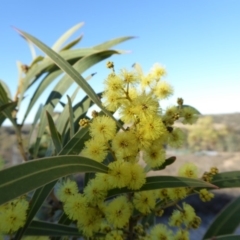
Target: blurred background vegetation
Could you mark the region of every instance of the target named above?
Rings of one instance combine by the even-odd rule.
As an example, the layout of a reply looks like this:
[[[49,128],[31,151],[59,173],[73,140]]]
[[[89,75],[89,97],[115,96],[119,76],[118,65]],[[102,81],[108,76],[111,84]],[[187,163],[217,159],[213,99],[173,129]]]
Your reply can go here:
[[[239,126],[240,118],[240,113],[236,113],[232,114],[204,115],[198,119],[197,124],[190,125],[188,126],[180,124],[176,124],[176,126],[181,128],[185,134],[185,139],[184,144],[182,148],[177,150],[190,154],[194,154],[204,152],[224,152],[229,153],[236,152],[240,152],[240,124]],[[5,167],[17,164],[21,162],[21,158],[18,151],[16,139],[14,129],[11,127],[6,127],[2,126],[0,129],[0,155],[3,160],[1,162],[2,166],[4,162]],[[50,136],[47,128],[42,139],[38,154],[38,157],[43,157],[48,148],[50,141]],[[22,132],[23,139],[27,146],[28,137],[31,129],[31,125],[27,125],[23,127]],[[29,150],[30,154],[34,143],[33,142]],[[169,151],[177,151],[175,149],[170,149],[169,147]]]

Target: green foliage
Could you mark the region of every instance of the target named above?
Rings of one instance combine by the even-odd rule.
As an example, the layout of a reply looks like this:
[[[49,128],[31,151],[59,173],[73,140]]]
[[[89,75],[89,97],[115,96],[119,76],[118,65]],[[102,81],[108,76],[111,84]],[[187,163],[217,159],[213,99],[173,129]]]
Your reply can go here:
[[[195,150],[212,150],[216,149],[216,146],[220,138],[226,136],[228,132],[227,131],[226,126],[218,126],[220,127],[214,126],[213,118],[209,117],[199,118],[196,124],[190,128],[189,127],[188,137],[187,141],[188,141],[190,147]]]
[[[119,38],[99,44],[91,48],[79,49],[70,49],[80,41],[82,36],[63,46],[63,43],[77,30],[83,25],[80,23],[69,30],[50,48],[36,38],[25,32],[17,30],[28,42],[33,56],[33,62],[28,66],[19,63],[20,78],[17,92],[13,99],[4,81],[0,81],[0,125],[8,118],[14,126],[20,152],[24,162],[18,165],[7,168],[0,171],[0,205],[10,203],[13,207],[21,201],[23,195],[28,197],[31,203],[24,224],[17,232],[9,232],[15,240],[21,239],[23,235],[40,236],[44,235],[56,237],[67,236],[86,236],[86,232],[79,231],[75,225],[67,226],[75,220],[67,215],[62,211],[60,216],[54,218],[55,223],[35,219],[37,215],[49,198],[55,202],[55,195],[53,188],[57,188],[57,184],[71,178],[75,173],[85,173],[85,189],[79,188],[81,192],[86,190],[93,182],[97,173],[111,173],[112,167],[116,162],[116,156],[107,155],[102,163],[84,156],[79,156],[83,149],[85,142],[91,139],[93,134],[88,126],[79,128],[79,120],[84,119],[87,123],[89,119],[86,115],[90,107],[96,104],[101,110],[100,116],[109,116],[109,126],[113,122],[119,132],[125,131],[131,139],[130,128],[124,129],[123,123],[114,118],[112,113],[103,106],[101,99],[102,93],[97,94],[87,82],[94,74],[85,79],[80,75],[95,64],[115,54],[120,54],[121,52],[109,49],[115,45],[131,38],[127,37]],[[202,189],[227,188],[240,187],[240,171],[224,173],[208,173],[211,179],[210,183],[203,178],[199,179],[182,176],[157,176],[145,177],[143,184],[139,188],[126,186],[108,190],[105,195],[106,201],[113,199],[114,195],[126,194],[130,200],[137,194],[142,195],[145,191],[150,194],[156,194],[156,190],[163,189],[171,191],[172,189],[183,190],[188,195],[193,194]],[[239,212],[239,198],[238,198],[220,213],[206,233],[204,239],[216,236],[220,239],[235,239],[233,235],[228,235],[233,232],[239,223],[237,219]],[[217,138],[227,135],[227,129],[216,130],[212,128],[213,121],[209,118],[199,120],[195,128],[190,128],[188,138],[190,146],[200,145],[201,148],[211,149],[215,146]],[[52,82],[63,73],[65,73],[52,90],[44,105],[40,105],[37,112],[31,128],[29,140],[26,147],[22,138],[21,131],[26,119],[37,101]],[[129,223],[129,239],[133,239],[133,232],[139,220],[154,224],[154,210],[150,211],[147,217],[140,218],[140,210],[135,209]],[[21,123],[18,122],[18,113],[22,108],[22,100],[26,97],[26,92],[40,80],[40,82],[32,96]],[[171,157],[163,161],[161,166],[151,167],[147,164],[142,173],[136,172],[134,173],[143,175],[152,170],[162,170],[174,163],[177,158]],[[193,117],[198,111],[193,107],[179,104],[175,118],[183,117],[186,112]],[[164,137],[173,132],[171,116],[164,116],[168,125],[156,125],[163,133]],[[62,103],[62,97],[74,82],[78,85],[71,97],[67,95],[67,103]],[[167,201],[166,199],[157,203],[158,207],[165,208],[172,205],[176,205],[180,198],[175,200]],[[88,95],[73,106],[73,102],[80,88]],[[36,56],[32,43],[40,48],[47,56]],[[171,86],[165,85],[165,93],[157,92],[161,98],[163,94],[172,94]],[[55,107],[59,102],[63,107],[63,112],[54,115]],[[96,205],[91,208],[96,214],[97,220],[101,207]],[[96,233],[96,236],[105,238],[107,232]],[[144,93],[143,97],[150,101],[152,100]],[[141,72],[140,66],[136,65],[137,71]],[[234,220],[236,224],[230,225],[230,220]],[[2,205],[1,212],[7,205]],[[96,140],[101,142],[101,136]],[[194,117],[186,120],[193,121]],[[71,185],[68,189],[71,194]],[[137,123],[143,119],[137,119]],[[126,73],[125,78],[130,76]],[[149,150],[152,145],[148,145]],[[132,171],[136,170],[137,166]]]

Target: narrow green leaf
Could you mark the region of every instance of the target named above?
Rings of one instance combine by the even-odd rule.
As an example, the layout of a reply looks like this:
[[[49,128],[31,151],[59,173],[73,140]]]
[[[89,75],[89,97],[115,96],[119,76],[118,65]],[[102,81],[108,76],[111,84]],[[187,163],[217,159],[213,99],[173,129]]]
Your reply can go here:
[[[89,131],[88,127],[84,128],[81,128],[73,137],[64,147],[59,154],[62,155],[67,155],[71,154],[73,155],[77,155],[81,152],[82,148],[83,150],[84,142],[89,139],[90,135],[89,136]]]
[[[64,128],[65,127],[68,120],[69,105],[67,104],[66,104],[63,109],[59,116],[56,124],[56,128],[57,128],[59,133],[63,136],[63,132]],[[72,103],[75,99],[80,88],[78,86],[73,93],[71,97],[71,101]]]
[[[238,197],[235,199],[224,208],[216,217],[207,230],[204,236],[204,239],[214,237],[221,235],[232,234],[240,224],[240,197]]]
[[[240,187],[240,171],[232,171],[228,172],[225,172],[214,175],[212,180],[211,183],[219,187],[220,188],[231,188]]]
[[[32,124],[31,123],[31,127],[28,140],[28,147],[30,147],[31,139],[32,139],[32,135],[35,129],[36,129],[36,124],[37,126],[38,120],[39,120],[43,110],[43,106],[44,105],[40,104],[38,109],[36,113]]]
[[[61,151],[62,147],[61,141],[59,137],[58,131],[56,129],[55,124],[51,116],[48,112],[46,112],[47,116],[48,124],[49,124],[49,128],[51,135],[52,140],[55,147],[56,152],[59,153]]]
[[[50,222],[36,221],[34,220],[26,231],[26,235],[35,236],[82,236],[82,234],[76,227],[72,227],[64,225],[51,223]]]
[[[61,224],[68,225],[73,221],[69,219],[67,215],[63,212],[62,216],[60,218],[58,223]]]
[[[26,162],[19,165],[8,168],[0,171],[0,194],[1,198],[0,201],[0,205],[10,200],[15,198],[51,182],[60,178],[61,177],[75,173],[82,172],[101,172],[106,173],[108,168],[104,165],[93,160],[86,158],[78,156],[58,156],[54,157],[47,157],[43,159],[39,159]]]
[[[68,104],[69,108],[68,106],[69,114],[69,120],[70,134],[70,138],[72,138],[74,134],[74,116],[72,106],[71,98],[67,95],[68,100]]]
[[[6,95],[8,99],[11,99],[11,93],[9,88],[5,82],[1,80],[0,79],[0,83],[5,91]],[[3,97],[2,95],[1,98]]]
[[[32,43],[33,42],[28,41],[27,42],[29,46],[32,57],[33,60],[36,59],[36,52]]]
[[[34,37],[27,33],[19,30],[17,30],[22,36],[30,40],[31,41],[49,56],[59,67],[60,68],[74,80],[78,85],[82,87],[82,88],[98,107],[107,115],[116,121],[117,124],[119,124],[111,114],[111,113],[104,108],[101,103],[101,102],[92,88],[78,72],[63,58],[58,54],[51,49],[46,45]]]
[[[31,68],[32,66],[39,62],[40,62],[45,58],[42,56],[37,56],[39,57],[34,58],[32,62],[29,67]]]
[[[189,108],[196,112],[196,114],[202,115],[201,114],[196,108],[195,108],[189,105],[182,105],[182,108]]]
[[[152,170],[156,171],[165,169],[166,167],[172,164],[176,161],[176,157],[174,156],[171,157],[165,160],[165,162],[159,167],[157,167],[153,169]]]
[[[0,81],[0,99],[4,104],[9,102],[10,99],[9,98],[7,91],[7,86],[4,82]]]
[[[42,75],[43,74],[50,71],[51,72],[59,69],[52,60],[48,58],[44,58],[42,61],[40,56],[39,61],[41,61],[37,64],[32,64],[24,79],[21,93],[20,94],[19,99],[18,101],[20,106],[24,94],[27,88],[28,90]],[[70,62],[73,64],[84,56],[99,52],[99,51],[88,48],[84,48],[86,49],[81,49],[67,50],[59,53],[64,59]]]
[[[223,235],[219,236],[206,239],[203,240],[239,240],[240,239],[240,235],[236,235],[231,234],[227,235]]]
[[[77,44],[82,40],[83,36],[81,34],[81,36],[72,41],[61,49],[60,51],[64,51],[69,49],[76,45]]]
[[[163,170],[164,169],[169,165],[170,165],[175,162],[176,158],[177,157],[172,156],[174,157],[171,157],[165,160],[165,161],[160,167],[152,168],[148,165],[146,165],[144,169],[146,173],[147,172],[148,172],[152,170],[155,171]]]
[[[41,82],[38,86],[33,94],[27,107],[27,109],[24,115],[24,117],[22,123],[24,123],[26,119],[32,108],[35,104],[39,98],[47,88],[62,72],[61,70],[55,70],[57,71],[50,72],[43,78]]]
[[[0,113],[0,127],[1,127],[3,123],[6,119],[6,116],[4,114]]]
[[[7,109],[13,110],[16,106],[18,104],[15,102],[11,102],[9,103],[5,103],[7,104],[0,105],[0,112],[1,112]]]
[[[116,45],[128,40],[135,38],[136,37],[130,36],[128,37],[121,37],[107,41],[103,43],[96,45],[92,48],[100,50],[107,49],[108,49]]]
[[[54,51],[51,49],[46,45],[34,37],[27,33],[23,31],[18,30],[19,33],[24,37],[32,42],[50,57],[56,64],[57,65],[66,73],[78,84],[82,87],[82,88],[97,105],[102,108],[101,104],[94,91],[90,85],[86,83],[85,79],[70,65],[67,61]]]
[[[55,106],[56,106],[63,95],[73,83],[73,81],[69,76],[65,74],[62,78],[57,84],[53,90],[50,94],[47,100],[44,108],[44,112],[47,111],[51,114],[53,113]],[[111,50],[107,50],[105,51],[101,51],[83,58],[77,62],[73,65],[74,68],[81,73],[81,72],[85,71],[89,67],[110,56],[115,52]],[[37,138],[41,138],[45,129],[47,123],[46,119],[44,115],[42,115],[39,128],[38,131]],[[36,148],[38,148],[38,145],[36,145]]]
[[[146,182],[138,191],[143,191],[159,189],[166,188],[190,187],[200,187],[204,188],[205,187],[212,188],[216,188],[217,187],[212,184],[208,183],[198,179],[187,178],[185,177],[165,176],[150,176],[152,177],[147,177]],[[123,193],[136,192],[132,190],[127,188],[123,188],[121,189],[114,189],[109,191],[108,194],[109,197],[115,195]]]
[[[14,117],[13,119],[12,112],[13,109],[10,108],[15,107],[15,105],[13,105],[10,107],[3,107],[2,111],[0,111],[0,121],[1,125],[5,120],[5,119],[9,119],[15,128],[15,129],[19,127],[18,126],[15,119]],[[5,103],[6,104],[8,104],[8,99],[7,102],[5,101],[3,91],[4,91],[1,84],[0,85],[0,106],[5,106]],[[2,96],[3,100],[1,98]],[[7,106],[9,105],[6,105],[6,106]]]
[[[52,50],[57,51],[60,49],[60,48],[67,40],[72,35],[80,28],[85,24],[82,22],[80,23],[79,23],[71,28],[67,31],[56,41],[52,47]]]

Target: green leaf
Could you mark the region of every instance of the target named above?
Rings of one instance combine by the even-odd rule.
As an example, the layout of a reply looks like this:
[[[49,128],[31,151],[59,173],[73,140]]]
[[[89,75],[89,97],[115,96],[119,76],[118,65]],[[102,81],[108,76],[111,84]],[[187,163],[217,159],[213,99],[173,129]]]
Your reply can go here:
[[[60,218],[58,223],[61,224],[68,225],[73,221],[69,219],[67,215],[63,212],[63,213]]]
[[[47,74],[42,80],[41,82],[36,89],[31,98],[29,104],[25,113],[24,116],[22,123],[24,123],[29,113],[36,102],[49,85],[63,72],[60,70],[55,70],[57,71],[52,71]]]
[[[5,94],[4,92],[4,98],[6,95],[7,97],[7,99],[11,99],[11,93],[7,85],[4,81],[0,80],[0,85],[2,85],[2,89],[3,87]],[[0,99],[1,97],[2,99],[3,95],[0,95]]]
[[[182,108],[189,108],[196,112],[196,114],[202,115],[201,114],[196,108],[195,108],[189,105],[182,105]]]
[[[39,56],[34,59],[33,60],[29,67],[30,68],[37,63],[42,61],[44,58],[43,56]]]
[[[73,83],[73,81],[69,76],[65,74],[52,91],[47,100],[44,108],[44,112],[47,111],[51,114],[53,113],[55,106],[56,106],[63,95]],[[105,50],[107,51],[101,51],[83,58],[77,62],[73,65],[74,68],[81,73],[87,69],[91,66],[108,57],[112,55],[115,51],[109,50]],[[40,139],[43,134],[43,131],[44,133],[47,122],[45,116],[46,115],[42,115],[39,128],[38,131],[37,138],[39,138]],[[34,149],[38,149],[39,146],[36,144]]]
[[[7,109],[13,110],[16,106],[18,104],[15,102],[11,102],[9,103],[5,103],[7,104],[0,105],[0,112],[1,112]]]
[[[190,187],[200,187],[204,188],[206,187],[211,188],[215,188],[217,187],[212,184],[208,183],[198,179],[187,178],[185,177],[165,176],[152,176],[146,178],[146,183],[138,190],[137,191],[143,191],[159,189],[166,188]],[[136,192],[136,191],[127,188],[123,188],[119,189],[114,189],[109,191],[108,193],[108,197],[119,194],[123,193]]]
[[[236,235],[230,234],[228,235],[224,235],[211,238],[205,239],[206,240],[239,240],[240,239],[240,235]]]
[[[64,147],[59,154],[62,155],[67,155],[71,154],[73,155],[77,155],[80,153],[84,146],[84,142],[88,140],[90,138],[89,131],[88,127],[84,128],[81,128],[73,137]]]
[[[214,237],[221,235],[232,234],[240,224],[240,197],[238,197],[235,199],[222,210],[216,217],[207,230],[204,236],[204,239]]]
[[[61,49],[60,51],[64,51],[69,49],[76,45],[78,43],[82,40],[83,36],[81,34],[81,36],[72,41]]]
[[[146,165],[144,169],[146,173],[147,172],[148,172],[152,170],[155,171],[163,170],[164,169],[168,166],[174,163],[176,159],[177,158],[173,156],[169,158],[165,160],[165,161],[160,167],[152,168],[148,165]]]
[[[32,57],[33,60],[36,59],[36,52],[33,45],[30,41],[27,41],[27,42],[29,46]]]
[[[117,124],[119,124],[109,111],[106,110],[102,105],[97,95],[92,88],[78,72],[63,58],[58,54],[51,49],[46,45],[34,37],[27,33],[19,30],[17,31],[23,36],[31,41],[38,47],[48,55],[56,64],[57,65],[79,85],[87,94],[92,100],[103,112],[114,120],[115,120]],[[117,51],[114,52],[117,53]]]
[[[47,116],[48,124],[49,124],[49,128],[51,135],[52,140],[55,147],[56,152],[59,153],[61,151],[62,147],[61,140],[60,140],[58,131],[56,129],[55,124],[51,116],[48,112],[46,112]]]
[[[41,104],[40,104],[38,109],[36,113],[32,124],[31,127],[28,139],[28,146],[29,148],[32,136],[33,133],[36,128],[37,123],[42,113],[43,109],[43,105]]]
[[[12,116],[12,109],[10,109],[7,107],[3,107],[2,111],[0,113],[0,123],[2,124],[5,120],[7,118],[9,119],[15,128],[17,128],[18,127],[15,120]],[[9,99],[7,91],[5,90],[5,86],[3,82],[0,82],[0,106],[2,106],[9,103]],[[11,107],[13,107],[12,105]]]
[[[232,171],[228,172],[225,172],[214,175],[212,180],[211,183],[219,187],[220,188],[231,188],[240,187],[240,171]]]
[[[4,104],[9,102],[9,99],[8,94],[6,90],[7,85],[3,82],[1,80],[0,82],[0,99]]]
[[[111,40],[105,42],[94,46],[93,48],[99,50],[108,49],[116,45],[128,40],[135,38],[136,37],[131,36],[129,37],[122,37]]]
[[[69,108],[68,106],[69,114],[69,120],[70,134],[70,138],[72,138],[74,134],[74,116],[72,106],[71,98],[67,95],[68,100],[68,104]]]
[[[165,169],[166,167],[172,164],[176,161],[176,157],[174,156],[171,157],[165,160],[165,162],[159,167],[152,169],[152,170],[156,171]]]
[[[64,225],[51,223],[50,222],[36,221],[32,221],[32,222],[29,227],[26,231],[26,235],[35,236],[82,236],[82,234],[76,227],[72,227]]]
[[[106,166],[93,160],[84,157],[76,156],[57,156],[55,157],[47,157],[43,159],[39,159],[26,162],[19,165],[8,168],[0,171],[0,194],[1,198],[0,201],[0,205],[10,200],[20,196],[24,194],[60,178],[67,175],[80,172],[101,172],[106,173],[108,169]]]
[[[98,106],[102,108],[101,103],[97,97],[94,91],[90,85],[86,83],[85,79],[68,63],[65,59],[51,49],[46,45],[34,37],[27,33],[19,30],[17,31],[24,37],[32,42],[50,57],[55,63],[60,68],[79,85]]]
[[[56,127],[62,136],[63,136],[63,132],[65,126],[66,128],[66,123],[68,122],[69,118],[68,119],[69,105],[67,104],[65,104],[64,108],[60,114],[58,118],[58,120],[56,124]],[[71,97],[71,101],[72,103],[75,99],[80,88],[78,86],[73,93]]]
[[[71,37],[71,35],[72,35],[80,28],[85,24],[82,22],[80,23],[79,23],[71,28],[67,31],[56,41],[52,47],[52,50],[57,51],[60,49],[60,48],[69,37]]]

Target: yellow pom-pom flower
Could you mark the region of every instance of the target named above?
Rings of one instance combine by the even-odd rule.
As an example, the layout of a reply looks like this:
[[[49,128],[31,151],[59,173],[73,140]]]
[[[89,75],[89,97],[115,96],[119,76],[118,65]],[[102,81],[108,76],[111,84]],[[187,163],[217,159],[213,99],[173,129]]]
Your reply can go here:
[[[122,94],[117,93],[113,91],[105,91],[103,94],[103,104],[109,111],[113,111],[113,112],[117,110],[120,106],[120,103],[119,98],[123,97],[122,96]]]
[[[193,221],[196,216],[194,208],[190,205],[186,203],[183,203],[183,213],[182,211],[183,222],[187,225],[191,222]]]
[[[161,110],[159,106],[159,102],[158,101],[152,94],[143,93],[140,95],[132,101],[132,106],[134,107],[134,111],[140,120],[145,120],[149,119],[150,116],[153,117],[160,114]]]
[[[26,199],[21,197],[21,198],[16,199],[5,204],[0,206],[0,233],[9,234],[11,234],[15,232],[20,228],[24,226],[26,219],[26,215],[29,204],[27,200]]]
[[[153,143],[148,149],[143,152],[143,158],[146,163],[152,168],[158,167],[162,165],[165,161],[166,157],[166,153],[162,146],[156,143],[155,144]]]
[[[187,195],[187,189],[182,187],[183,188],[169,188],[168,191],[168,195],[171,200],[177,200],[184,199]]]
[[[198,178],[198,168],[194,163],[188,162],[186,163],[185,163],[179,168],[178,175],[182,177],[194,178]]]
[[[65,202],[63,206],[64,212],[68,215],[69,219],[74,220],[78,220],[81,216],[83,212],[84,212],[87,205],[87,201],[86,200],[82,194],[76,194],[74,195],[67,197],[69,198]]]
[[[166,225],[162,224],[157,224],[151,229],[150,234],[150,239],[153,240],[157,240],[161,239],[168,240],[172,240],[174,235],[173,236],[173,232],[169,229],[168,229]]]
[[[210,201],[214,196],[214,194],[210,192],[206,189],[201,189],[199,192],[199,196],[202,201],[205,202]]]
[[[182,123],[185,124],[192,124],[196,122],[198,118],[198,115],[197,115],[195,110],[191,108],[187,107],[185,109],[184,107],[181,113],[181,117],[183,117]]]
[[[112,141],[112,148],[117,158],[121,159],[128,156],[132,156],[136,155],[138,151],[138,147],[136,143],[136,138],[134,134],[130,131],[121,131],[123,132],[118,132]]]
[[[156,202],[156,197],[154,191],[141,191],[143,192],[138,192],[134,193],[133,203],[135,208],[140,212],[146,215],[150,213],[154,209]]]
[[[155,82],[156,84],[155,80],[154,75],[150,73],[150,74],[145,75],[141,75],[141,87],[143,91],[146,90],[147,87],[151,87]]]
[[[84,210],[79,216],[77,224],[79,230],[82,231],[85,236],[89,237],[93,236],[93,234],[99,231],[101,227],[102,219],[102,213],[96,208],[88,207],[84,209]]]
[[[129,181],[130,178],[129,165],[128,163],[120,160],[116,160],[118,161],[113,162],[108,165],[109,169],[109,172],[108,172],[110,179],[111,188],[121,188],[126,186]]]
[[[104,141],[107,141],[112,140],[116,133],[116,123],[114,120],[107,116],[99,116],[95,118],[94,118],[91,124],[90,125],[90,134],[93,138],[100,139],[98,138],[103,138]]]
[[[158,116],[153,116],[155,117],[150,117],[147,119],[142,119],[138,125],[138,131],[142,131],[144,135],[144,138],[151,140],[162,139],[163,142],[166,138],[167,140],[168,133],[166,128],[162,121],[162,119]]]
[[[151,71],[152,76],[157,80],[160,80],[165,74],[166,76],[166,69],[158,63],[155,63],[152,68]]]
[[[172,214],[169,219],[169,224],[170,226],[179,227],[182,225],[183,221],[182,212],[178,210],[174,210]]]
[[[180,230],[177,231],[173,239],[174,240],[189,240],[190,239],[189,235],[189,231],[180,229]]]
[[[102,162],[104,160],[108,153],[108,146],[106,145],[106,141],[105,141],[101,138],[93,138],[85,142],[85,147],[81,153],[82,156],[92,159],[98,162]]]
[[[114,230],[110,232],[109,232],[106,236],[105,240],[124,240],[124,235],[122,231],[120,230]]]
[[[174,130],[170,132],[169,135],[168,143],[171,147],[175,147],[178,148],[182,146],[184,139],[184,135],[181,129],[177,128],[174,128],[176,129],[172,129]]]
[[[127,225],[132,213],[133,208],[132,207],[131,203],[129,202],[125,196],[120,196],[111,201],[107,206],[105,212],[107,221],[111,224],[112,224],[114,228],[122,228]]]
[[[172,94],[173,96],[173,87],[171,85],[164,81],[160,81],[156,86],[153,91],[157,98],[160,99],[165,99],[171,96]]]
[[[71,196],[78,194],[78,187],[76,182],[69,179],[67,179],[67,180],[63,182],[58,184],[56,191],[56,196],[60,201],[64,202]]]
[[[122,78],[124,83],[127,85],[132,84],[130,85],[134,85],[139,82],[139,80],[138,75],[134,72],[129,71],[125,69],[122,69],[120,73],[121,78]]]
[[[98,203],[102,202],[107,195],[107,192],[106,187],[98,182],[97,179],[93,179],[89,181],[87,185],[84,189],[84,194],[87,202],[93,206],[97,205]]]
[[[125,166],[128,166],[128,178],[126,180],[126,184],[129,189],[136,190],[140,189],[146,181],[146,174],[142,166],[141,166],[137,163],[127,163],[129,164]]]
[[[119,76],[114,73],[110,73],[104,83],[105,84],[105,88],[109,91],[118,92],[123,92],[124,82]]]

